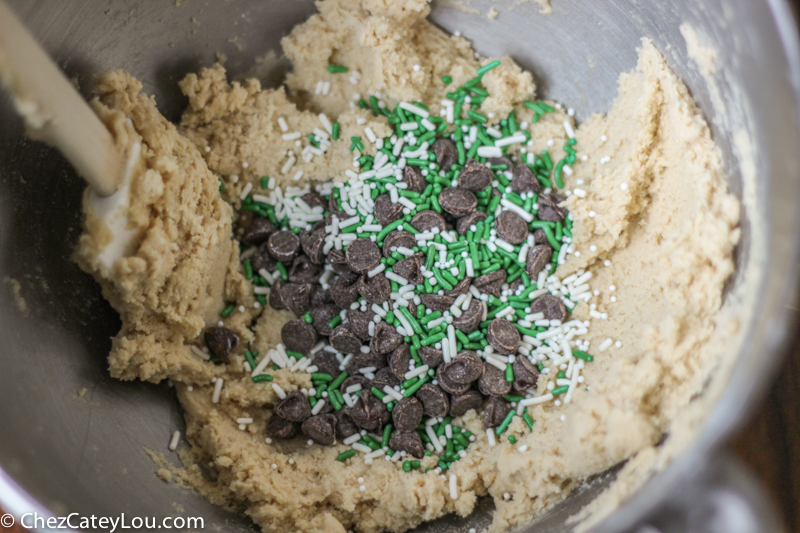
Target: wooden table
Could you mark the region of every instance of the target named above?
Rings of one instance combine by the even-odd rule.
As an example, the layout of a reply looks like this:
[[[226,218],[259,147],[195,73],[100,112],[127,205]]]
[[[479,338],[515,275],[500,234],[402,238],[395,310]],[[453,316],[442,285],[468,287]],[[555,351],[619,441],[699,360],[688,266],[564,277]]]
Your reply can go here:
[[[795,339],[768,397],[763,401],[748,424],[740,430],[729,445],[729,449],[749,466],[758,477],[784,517],[788,532],[800,533],[800,334]]]

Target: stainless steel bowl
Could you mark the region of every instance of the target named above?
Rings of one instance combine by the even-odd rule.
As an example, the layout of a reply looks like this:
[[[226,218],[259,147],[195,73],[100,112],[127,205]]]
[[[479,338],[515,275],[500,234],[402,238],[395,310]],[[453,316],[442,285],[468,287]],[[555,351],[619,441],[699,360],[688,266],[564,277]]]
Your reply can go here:
[[[718,453],[721,442],[742,420],[769,383],[792,325],[787,307],[796,294],[800,190],[800,138],[798,92],[800,85],[800,47],[792,13],[783,0],[554,1],[555,14],[541,16],[535,4],[473,0],[469,5],[485,14],[492,5],[501,9],[495,21],[445,5],[436,6],[431,18],[444,28],[474,39],[479,52],[489,55],[509,54],[534,73],[543,94],[575,107],[580,118],[608,108],[616,93],[617,75],[634,67],[641,37],[651,37],[678,75],[687,83],[709,121],[722,154],[731,189],[747,199],[738,257],[739,272],[728,293],[734,296],[749,266],[763,260],[752,317],[744,326],[745,340],[725,389],[689,447],[662,472],[652,478],[600,526],[597,531],[628,531],[647,521],[666,531],[715,531],[733,518],[741,531],[775,531],[779,527],[745,473]],[[118,382],[107,375],[105,358],[120,322],[95,285],[70,259],[79,232],[81,181],[55,151],[24,139],[22,126],[5,95],[0,95],[0,365],[0,506],[13,513],[153,516],[175,515],[178,504],[184,516],[204,516],[207,523],[233,532],[253,529],[248,520],[217,508],[196,495],[158,480],[146,449],[164,451],[170,434],[184,425],[175,399],[168,386]],[[279,39],[315,11],[309,1],[228,0],[153,1],[15,0],[10,4],[87,97],[93,72],[123,67],[138,77],[169,119],[177,119],[185,103],[175,83],[185,74],[213,62],[217,51],[225,54],[230,75],[243,76],[254,67],[267,84],[277,84],[288,66],[280,54]],[[582,487],[532,526],[536,531],[569,531],[563,520],[597,495],[615,475],[613,470]],[[689,59],[679,28],[685,21],[708,37],[718,50],[719,72],[710,83]],[[738,127],[750,137],[757,179],[753,187],[745,188],[734,139]],[[461,531],[487,523],[490,506],[485,504],[469,520],[443,519],[419,531]],[[715,103],[717,95],[727,104],[724,113]]]

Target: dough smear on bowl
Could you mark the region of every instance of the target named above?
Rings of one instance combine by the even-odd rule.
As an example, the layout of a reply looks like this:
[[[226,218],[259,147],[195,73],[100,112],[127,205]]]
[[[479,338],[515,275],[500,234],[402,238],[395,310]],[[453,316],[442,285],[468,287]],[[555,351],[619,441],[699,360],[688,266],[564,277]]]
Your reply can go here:
[[[440,475],[435,454],[421,458],[419,467],[406,472],[401,461],[336,458],[351,447],[338,439],[334,447],[307,443],[303,434],[291,440],[266,439],[266,429],[280,394],[314,387],[307,371],[265,367],[272,380],[255,383],[245,353],[258,361],[282,342],[281,329],[297,315],[265,305],[248,269],[239,242],[252,217],[244,198],[270,194],[268,180],[283,189],[347,181],[355,169],[352,137],[359,137],[369,157],[379,153],[365,132],[368,127],[378,140],[391,135],[395,125],[372,111],[371,94],[391,111],[398,102],[425,104],[431,117],[442,117],[443,101],[495,58],[476,58],[466,38],[448,35],[426,20],[430,8],[425,1],[325,0],[318,3],[319,12],[284,38],[283,49],[295,68],[281,88],[264,89],[256,79],[230,83],[221,64],[206,68],[179,82],[190,103],[177,127],[167,122],[133,77],[119,70],[98,76],[95,107],[123,149],[140,142],[142,152],[131,178],[128,218],[136,236],[129,250],[108,269],[99,258],[111,239],[109,226],[94,214],[87,192],[85,225],[77,256],[82,267],[95,276],[123,321],[109,357],[111,375],[123,380],[173,381],[186,418],[188,447],[179,477],[214,502],[246,514],[265,531],[403,531],[448,513],[470,514],[480,496],[493,496],[496,508],[490,532],[523,524],[568,495],[583,480],[655,446],[693,396],[698,394],[723,353],[710,342],[723,300],[723,286],[734,270],[733,251],[739,237],[739,201],[727,191],[718,150],[691,96],[649,40],[642,41],[637,69],[620,77],[618,98],[606,115],[594,115],[578,127],[566,109],[546,101],[553,111],[540,114],[523,102],[536,102],[534,79],[506,56],[481,78],[487,94],[474,111],[491,121],[513,114],[532,142],[513,145],[507,152],[520,160],[546,151],[554,164],[570,155],[565,147],[575,146],[577,160],[562,173],[572,227],[572,249],[555,273],[561,279],[591,272],[589,299],[575,305],[570,319],[588,323],[581,340],[594,361],[582,363],[582,383],[574,382],[568,404],[563,396],[527,407],[533,430],[517,415],[492,446],[484,428],[484,411],[472,409],[451,422],[474,437],[464,455]],[[223,365],[207,361],[203,331],[219,322],[239,339]],[[338,140],[330,139],[323,156],[306,149],[315,130],[327,131],[326,121],[338,124]],[[208,287],[216,273],[224,272],[223,318]],[[558,388],[555,370],[540,375],[533,398]],[[222,185],[217,195],[207,193],[209,180]],[[221,254],[219,243],[234,238],[233,246]],[[330,65],[349,67],[347,72],[329,72]]]

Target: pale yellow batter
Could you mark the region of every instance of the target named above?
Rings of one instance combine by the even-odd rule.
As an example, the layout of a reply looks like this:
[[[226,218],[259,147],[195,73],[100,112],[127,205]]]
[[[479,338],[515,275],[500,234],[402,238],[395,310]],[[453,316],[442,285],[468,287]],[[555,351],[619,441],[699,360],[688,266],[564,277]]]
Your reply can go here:
[[[263,353],[280,341],[280,326],[292,316],[287,312],[258,308],[238,259],[238,247],[213,257],[211,245],[230,237],[232,210],[219,196],[204,194],[198,180],[224,181],[223,199],[236,206],[245,183],[259,184],[262,175],[274,176],[283,187],[341,179],[353,163],[348,140],[369,125],[379,137],[389,132],[385,119],[351,106],[353,96],[380,93],[386,102],[420,100],[437,113],[443,94],[473,77],[475,69],[491,59],[475,59],[467,39],[447,35],[425,20],[430,8],[425,0],[324,0],[316,14],[285,38],[282,46],[295,67],[284,88],[262,90],[257,80],[229,84],[221,65],[187,76],[180,84],[190,103],[178,128],[166,122],[132,77],[117,71],[99,77],[96,108],[122,146],[141,141],[144,152],[131,186],[130,224],[139,232],[132,252],[107,271],[96,258],[109,238],[104,223],[88,213],[78,255],[81,266],[95,275],[124,322],[110,354],[110,372],[119,379],[173,380],[186,415],[188,448],[182,455],[187,467],[178,476],[214,502],[248,514],[263,530],[324,532],[404,530],[447,513],[470,514],[478,496],[491,494],[497,505],[491,532],[522,524],[569,494],[583,479],[634,456],[633,466],[654,457],[653,447],[702,387],[723,353],[713,338],[724,284],[733,271],[732,251],[738,239],[739,203],[726,189],[719,156],[706,124],[686,90],[651,43],[643,40],[636,71],[621,75],[618,99],[606,116],[593,116],[576,130],[579,153],[589,158],[576,164],[565,189],[583,188],[586,197],[570,196],[567,205],[575,218],[574,237],[579,252],[558,270],[561,276],[588,267],[600,296],[592,300],[608,319],[590,319],[588,305],[578,305],[573,316],[592,321],[589,340],[596,360],[583,369],[588,387],[576,390],[570,405],[543,404],[530,410],[536,426],[515,444],[488,445],[479,417],[471,411],[459,423],[479,436],[464,458],[450,468],[458,477],[458,499],[451,499],[446,478],[433,473],[404,473],[396,462],[336,461],[344,446],[307,446],[304,440],[265,443],[264,428],[276,398],[272,387],[254,384],[243,368],[242,352],[249,343]],[[226,367],[203,362],[188,348],[202,330],[214,268],[226,268],[225,301],[236,301],[237,310],[224,321],[242,340]],[[534,80],[506,57],[483,78],[490,95],[479,111],[503,116],[513,109],[521,121],[532,117],[521,101],[534,98]],[[287,175],[280,172],[295,141],[283,141],[278,117],[305,136],[319,125],[319,112],[341,123],[342,132],[325,157],[298,161]],[[529,126],[536,153],[548,148],[554,161],[564,156],[566,111],[560,110]],[[286,390],[311,386],[307,374],[278,370],[274,381]],[[344,64],[362,75],[355,85],[344,75],[327,73],[327,64]],[[220,403],[212,404],[213,378],[224,379]],[[328,95],[314,94],[318,81],[331,82]],[[252,416],[256,421],[240,431],[235,419]],[[608,337],[617,343],[600,353],[598,346]],[[175,242],[187,227],[194,238]],[[452,86],[442,84],[442,75],[453,76]],[[298,170],[304,171],[299,183],[291,180]],[[511,429],[523,429],[518,417]]]

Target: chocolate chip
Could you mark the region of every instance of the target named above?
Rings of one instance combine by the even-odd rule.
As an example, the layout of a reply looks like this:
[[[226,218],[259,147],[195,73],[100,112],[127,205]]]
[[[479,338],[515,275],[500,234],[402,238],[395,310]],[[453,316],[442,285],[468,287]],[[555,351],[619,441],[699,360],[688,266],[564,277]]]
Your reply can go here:
[[[332,270],[338,274],[342,274],[350,271],[349,265],[346,260],[344,251],[340,250],[332,249],[329,253],[327,257],[327,261],[331,266]]]
[[[394,230],[386,236],[383,242],[383,256],[388,258],[397,247],[405,247],[409,249],[412,249],[417,246],[414,235],[406,231]]]
[[[318,192],[310,191],[301,197],[302,201],[306,203],[310,208],[321,207],[325,210],[328,210],[328,203]]]
[[[341,308],[348,308],[352,303],[357,301],[359,297],[357,282],[360,277],[356,274],[348,271],[342,274],[335,280],[331,283],[330,288],[331,296],[336,304]]]
[[[349,245],[345,252],[346,259],[351,270],[359,274],[364,274],[376,267],[380,263],[381,253],[377,244],[366,238],[358,238]]]
[[[453,395],[457,395],[465,393],[471,387],[471,383],[457,383],[449,379],[449,378],[446,372],[446,368],[447,363],[440,364],[436,370],[436,378],[440,387],[445,391]]]
[[[445,295],[455,297],[457,297],[468,292],[471,282],[471,278],[465,277],[456,284],[453,289],[445,291]]]
[[[338,351],[344,354],[356,353],[359,352],[362,345],[362,341],[352,330],[349,325],[341,325],[334,328],[329,337],[329,343]]]
[[[391,292],[391,285],[389,281],[383,273],[379,273],[370,278],[367,274],[361,276],[357,284],[357,289],[360,295],[370,304],[381,304],[389,300]]]
[[[478,382],[478,387],[481,393],[487,396],[500,396],[510,393],[512,383],[506,380],[505,372],[496,367],[490,363],[484,362],[483,368],[483,372]]]
[[[386,356],[382,354],[378,354],[371,350],[365,353],[360,351],[355,353],[348,363],[346,369],[349,373],[354,374],[363,368],[374,367],[377,369],[385,367],[388,365]]]
[[[424,364],[428,365],[430,369],[431,368],[436,368],[442,363],[443,359],[443,352],[440,350],[438,350],[431,346],[423,346],[418,350],[418,354],[422,360]]]
[[[421,253],[417,253],[397,262],[392,267],[393,272],[409,281],[409,283],[416,285],[420,284],[424,282],[420,267],[425,262],[425,255]]]
[[[538,200],[539,209],[537,215],[540,220],[552,222],[559,222],[564,220],[568,212],[567,208],[558,205],[566,199],[556,194],[540,194]]]
[[[268,301],[270,307],[277,310],[286,309],[286,305],[283,299],[282,294],[282,288],[286,283],[281,279],[276,279],[270,290]]]
[[[267,424],[266,433],[268,437],[276,439],[291,439],[296,436],[300,428],[300,424],[285,419],[274,413],[270,418]]]
[[[277,230],[276,226],[266,218],[258,216],[255,216],[250,224],[242,236],[242,241],[251,246],[257,246],[267,241],[270,236]]]
[[[336,316],[339,314],[339,308],[332,304],[326,304],[318,307],[312,307],[309,312],[312,318],[312,326],[320,335],[329,336],[332,330],[329,326],[329,322]]]
[[[411,359],[410,346],[404,343],[389,354],[388,359],[389,366],[397,378],[401,381],[405,381],[405,375],[409,370],[409,363]]]
[[[560,299],[552,295],[544,295],[532,301],[530,305],[531,313],[543,312],[544,318],[550,320],[559,320],[563,322],[567,316],[566,308]]]
[[[288,273],[289,281],[295,283],[307,283],[314,284],[319,281],[321,270],[321,266],[312,262],[307,255],[300,255],[295,258]]]
[[[549,242],[543,229],[537,229],[533,231],[534,240],[534,244],[548,244]]]
[[[402,218],[403,216],[403,205],[399,203],[393,203],[390,198],[389,194],[381,194],[376,198],[374,208],[374,213],[376,221],[382,226],[386,226]]]
[[[432,230],[433,228],[437,228],[441,231],[445,231],[445,220],[440,214],[432,210],[424,210],[419,212],[412,218],[410,223],[412,227],[421,232]]]
[[[507,276],[506,270],[500,269],[483,275],[473,280],[473,284],[480,292],[490,294],[498,298],[501,296],[501,288]]]
[[[273,233],[268,239],[267,244],[269,253],[277,260],[286,263],[290,263],[298,253],[300,248],[300,240],[298,236],[290,231],[283,230]]]
[[[335,378],[340,374],[339,363],[335,355],[327,351],[322,350],[316,354],[313,359],[313,365],[317,366],[319,373],[327,373]]]
[[[516,212],[509,210],[504,210],[495,218],[495,228],[497,237],[511,244],[515,245],[520,244],[526,240],[528,233],[528,229],[527,224],[523,218]]]
[[[522,285],[522,278],[518,278],[513,281],[509,283],[508,284],[508,288],[509,294],[516,292],[518,288]]]
[[[413,432],[422,420],[423,414],[423,407],[420,401],[412,396],[398,401],[392,412],[392,418],[394,426],[399,432]]]
[[[389,448],[398,452],[403,451],[417,458],[422,458],[424,455],[424,447],[420,436],[415,430],[407,433],[403,433],[395,431],[392,435],[389,442]]]
[[[525,164],[518,164],[513,171],[513,175],[510,186],[512,190],[517,193],[533,192],[537,193],[541,191],[541,185],[529,167]]]
[[[390,413],[383,401],[372,394],[370,390],[363,390],[351,411],[351,415],[354,422],[364,429],[369,431],[376,429],[388,421],[390,417]]]
[[[489,186],[494,177],[493,172],[486,166],[472,159],[468,159],[464,167],[459,173],[458,182],[459,186],[467,190],[477,192],[482,190]]]
[[[406,190],[418,193],[422,193],[427,185],[427,182],[421,173],[420,169],[416,166],[410,165],[406,165],[403,172],[402,182],[409,184]]]
[[[496,318],[490,322],[486,337],[491,346],[500,354],[513,354],[518,348],[521,341],[521,337],[519,332],[513,324],[504,318]]]
[[[519,392],[524,392],[531,388],[535,388],[538,382],[539,374],[538,368],[531,363],[528,358],[522,355],[517,355],[513,364],[514,380],[513,385],[515,390]]]
[[[207,347],[212,357],[221,362],[226,362],[230,353],[237,345],[240,338],[230,329],[222,327],[210,327],[205,329],[204,334],[204,339]]]
[[[474,352],[470,350],[462,350],[448,362],[444,363],[441,367],[448,381],[452,383],[463,384],[469,384],[479,379],[483,371],[483,364],[479,356]]]
[[[262,269],[272,272],[276,269],[277,261],[269,252],[267,242],[260,244],[259,246],[254,254],[250,259],[251,265],[254,271],[257,272]]]
[[[363,311],[359,309],[348,309],[346,312],[347,321],[354,333],[364,341],[369,341],[370,337],[369,330],[369,324],[372,320],[374,314],[371,310]]]
[[[474,224],[476,227],[478,223],[484,221],[488,215],[482,211],[474,211],[458,219],[456,226],[456,229],[459,235],[464,236]]]
[[[283,283],[280,289],[281,299],[288,310],[298,316],[304,315],[310,308],[310,300],[311,284],[303,283]]]
[[[299,390],[294,390],[287,393],[285,398],[278,401],[275,406],[275,413],[279,416],[287,420],[295,422],[301,422],[311,415],[311,407],[307,398]]]
[[[488,401],[484,411],[484,429],[499,427],[512,408],[509,403],[498,396],[493,396]]]
[[[308,257],[313,264],[322,264],[326,260],[323,251],[327,234],[323,227],[315,230],[301,232],[300,237],[301,246],[303,251]]]
[[[454,417],[463,416],[468,411],[472,409],[476,410],[480,408],[483,402],[483,398],[477,390],[471,389],[461,394],[451,396],[450,401],[450,415]]]
[[[455,328],[467,334],[471,333],[477,330],[481,321],[483,311],[483,307],[481,303],[478,299],[472,299],[466,311],[462,311],[461,317],[454,317],[452,324]]]
[[[436,161],[439,166],[445,173],[450,171],[451,166],[457,161],[458,156],[455,144],[449,139],[440,137],[432,144],[431,149],[436,157]]]
[[[377,371],[373,380],[372,381],[372,385],[382,392],[385,386],[395,387],[400,385],[401,381],[397,378],[391,368],[387,366]]]
[[[317,342],[317,333],[313,326],[300,319],[295,319],[284,324],[281,330],[281,339],[286,349],[300,353],[307,354]]]
[[[309,297],[310,307],[313,309],[324,305],[333,304],[334,302],[331,296],[329,289],[324,289],[318,284],[312,284]]]
[[[462,217],[470,213],[476,209],[477,203],[477,199],[474,193],[464,188],[458,187],[447,187],[438,195],[438,200],[443,210],[456,217]]]
[[[525,270],[529,277],[535,280],[539,274],[552,260],[552,249],[548,243],[532,246],[528,252]]]
[[[353,421],[350,408],[346,408],[333,413],[337,417],[336,432],[336,437],[340,439],[344,439],[353,435],[359,431],[358,425]]]
[[[403,341],[403,337],[398,333],[394,326],[389,325],[384,322],[379,322],[374,329],[374,334],[370,343],[371,350],[379,354],[387,354],[400,346]]]
[[[450,402],[447,394],[439,387],[430,383],[425,383],[414,396],[422,403],[424,415],[434,417],[443,417],[447,415],[450,409]]]
[[[435,311],[439,311],[443,312],[448,311],[455,301],[455,297],[445,295],[431,294],[420,294],[420,301],[426,308]]]
[[[336,427],[338,421],[336,416],[332,414],[321,414],[309,418],[304,421],[301,426],[302,432],[316,443],[325,446],[333,445],[335,441]]]

